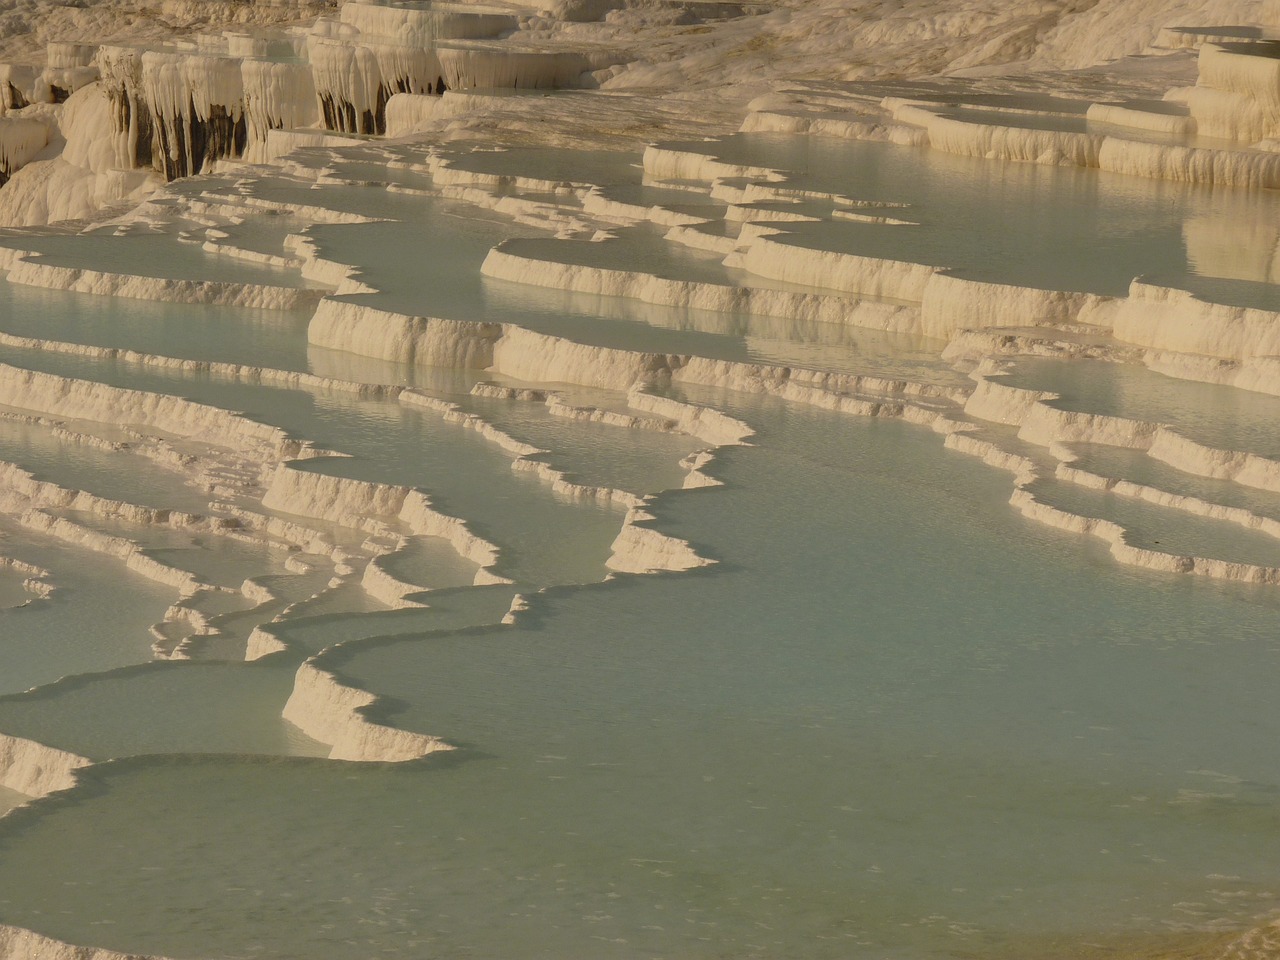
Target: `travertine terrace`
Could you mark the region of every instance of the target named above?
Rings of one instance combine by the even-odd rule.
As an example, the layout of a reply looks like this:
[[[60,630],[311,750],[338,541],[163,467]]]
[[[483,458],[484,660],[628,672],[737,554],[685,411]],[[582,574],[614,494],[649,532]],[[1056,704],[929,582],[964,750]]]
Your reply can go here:
[[[0,11],[0,940],[0,958],[455,958],[1273,957],[1277,951],[1276,712],[1270,693],[1280,567],[1280,1],[559,0],[549,8],[498,1],[260,0],[60,5],[18,0]]]

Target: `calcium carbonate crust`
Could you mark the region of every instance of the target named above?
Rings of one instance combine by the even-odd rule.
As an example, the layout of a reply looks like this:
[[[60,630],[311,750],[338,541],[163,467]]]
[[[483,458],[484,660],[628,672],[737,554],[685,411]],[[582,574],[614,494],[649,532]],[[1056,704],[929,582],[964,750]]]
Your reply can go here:
[[[1280,313],[1215,304],[1137,278],[1123,298],[974,281],[922,264],[798,248],[769,225],[801,216],[762,205],[787,198],[787,171],[728,162],[676,143],[657,143],[643,153],[649,179],[693,181],[725,204],[738,236],[710,233],[695,215],[609,200],[588,182],[470,172],[435,154],[421,164],[438,194],[569,239],[607,242],[611,224],[649,223],[665,228],[667,241],[713,252],[770,284],[730,286],[561,262],[518,240],[499,245],[484,261],[484,275],[512,282],[683,308],[759,315],[928,336],[947,343],[946,357],[973,370],[971,388],[589,345],[500,322],[481,323],[402,314],[369,304],[378,293],[348,265],[303,234],[275,261],[210,237],[211,249],[294,270],[331,290],[129,276],[8,255],[11,282],[102,295],[278,309],[314,306],[309,343],[391,362],[469,370],[496,378],[473,388],[476,395],[542,404],[552,416],[637,430],[679,431],[706,445],[685,459],[684,490],[716,485],[710,468],[720,447],[750,443],[751,427],[715,408],[676,398],[681,387],[743,391],[858,416],[902,419],[942,434],[945,446],[1012,475],[1011,505],[1030,520],[1102,540],[1118,562],[1150,570],[1259,584],[1280,584],[1280,569],[1135,547],[1121,525],[1037,500],[1034,483],[1045,476],[1280,538],[1276,519],[1077,467],[1072,444],[1095,443],[1136,450],[1188,473],[1280,493],[1280,463],[1255,453],[1211,448],[1161,423],[1061,410],[1054,394],[1005,384],[999,357],[1030,352],[1137,362],[1174,375],[1280,394]],[[713,59],[657,42],[652,59],[628,63],[555,47],[557,27],[533,12],[475,10],[470,20],[354,3],[304,36],[307,64],[232,55],[113,48],[97,59],[101,82],[89,82],[79,50],[51,48],[50,67],[75,91],[59,109],[0,119],[0,171],[14,175],[0,193],[0,222],[30,223],[77,217],[157,191],[160,179],[136,167],[146,131],[116,122],[121,103],[146,104],[170,148],[158,161],[167,176],[229,159],[286,165],[294,148],[355,146],[370,134],[479,129],[485,115],[531,122],[537,102],[438,90],[483,84],[528,87],[594,82],[608,95],[693,82]],[[47,420],[100,418],[104,409],[139,429],[243,447],[259,504],[225,506],[218,519],[156,510],[42,482],[15,464],[0,464],[0,505],[22,524],[126,562],[179,595],[165,620],[185,627],[184,639],[154,630],[157,655],[181,657],[218,628],[195,599],[220,589],[148,557],[134,544],[44,512],[50,506],[210,532],[328,558],[335,584],[352,583],[392,608],[429,604],[429,592],[392,574],[384,562],[415,536],[439,537],[475,569],[474,584],[503,584],[501,549],[409,487],[327,475],[304,461],[327,453],[248,418],[192,402],[0,365],[0,401]],[[1197,74],[1169,87],[1170,112],[1097,102],[1086,113],[1095,123],[1169,137],[1199,134],[1242,141],[1231,148],[1158,142],[1124,135],[991,124],[924,99],[864,96],[857,113],[836,117],[771,95],[756,102],[741,129],[889,141],[991,160],[1091,167],[1138,176],[1252,189],[1280,187],[1275,68],[1226,42],[1193,41],[1185,32],[1175,42],[1198,49]],[[1280,23],[1280,2],[1191,4],[1172,0],[1105,0],[1089,5],[1046,3],[1037,12],[946,9],[913,0],[902,17],[873,23],[851,40],[858,4],[812,3],[725,30],[771,40],[727,69],[723,84],[737,104],[798,60],[766,49],[789,40],[826,74],[854,80],[885,74],[982,71],[1015,61],[1071,68],[1146,49],[1172,17],[1190,26],[1245,12]],[[656,525],[652,495],[577,483],[542,458],[547,454],[454,403],[413,388],[0,335],[5,345],[404,404],[476,433],[558,495],[626,508],[606,566],[616,574],[679,573],[716,562]],[[346,761],[407,762],[450,748],[444,740],[377,722],[378,697],[329,670],[323,652],[301,662],[282,716]],[[70,788],[91,760],[0,733],[0,784],[34,798]],[[65,944],[14,927],[0,927],[0,957],[126,960],[125,954]],[[360,214],[245,197],[233,204],[193,199],[186,210],[211,215],[285,209],[318,223],[371,222]],[[289,608],[248,636],[245,659],[293,654],[277,623]],[[904,214],[832,196],[832,217],[909,227]],[[626,413],[575,404],[563,390],[510,383],[604,388],[626,398]],[[1225,955],[1253,958],[1275,946],[1274,925],[1245,934]],[[203,136],[235,140],[244,130],[243,152],[195,154],[180,145]],[[1010,451],[982,424],[1010,425],[1043,456]],[[42,597],[50,588],[47,573],[0,557]],[[266,610],[280,600],[261,584],[246,580],[240,593]],[[517,27],[544,46],[502,46],[489,38]],[[200,5],[167,0],[166,13],[195,20],[210,13]],[[330,525],[367,538],[358,550],[334,542]],[[850,44],[882,48],[882,64],[860,63]],[[577,208],[515,195],[523,191],[577,198]],[[528,599],[514,592],[506,624],[528,609]],[[177,455],[158,441],[146,448],[157,462]],[[316,13],[318,5],[299,2],[288,13]],[[635,11],[621,11],[612,28],[623,29]]]

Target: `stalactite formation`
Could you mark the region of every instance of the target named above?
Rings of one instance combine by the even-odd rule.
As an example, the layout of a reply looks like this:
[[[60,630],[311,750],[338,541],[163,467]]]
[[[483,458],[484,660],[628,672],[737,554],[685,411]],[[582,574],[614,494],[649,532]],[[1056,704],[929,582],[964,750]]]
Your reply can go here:
[[[7,81],[5,85],[5,107],[10,110],[15,109],[20,109],[29,105],[25,96],[11,81]]]
[[[344,4],[336,18],[318,20],[312,27],[261,33],[234,31],[201,36],[197,43],[159,48],[60,41],[49,44],[45,68],[0,64],[0,115],[40,102],[64,103],[84,85],[98,80],[111,108],[112,149],[119,169],[153,169],[167,180],[192,175],[223,159],[259,160],[267,156],[270,132],[320,126],[333,132],[361,135],[386,135],[388,102],[398,94],[440,96],[449,90],[478,87],[542,89],[575,85],[581,73],[598,67],[597,59],[572,50],[545,51],[496,39],[519,28],[519,19],[510,12],[477,7],[435,6],[428,2],[393,6],[357,0]]]

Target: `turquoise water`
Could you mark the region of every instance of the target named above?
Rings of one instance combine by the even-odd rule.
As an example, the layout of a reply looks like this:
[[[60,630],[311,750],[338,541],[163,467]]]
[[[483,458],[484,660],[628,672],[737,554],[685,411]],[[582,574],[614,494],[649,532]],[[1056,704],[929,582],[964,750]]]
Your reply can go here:
[[[195,662],[153,662],[148,632],[178,595],[88,550],[0,519],[0,553],[50,568],[53,598],[0,614],[0,731],[102,760],[75,787],[0,817],[0,919],[73,943],[175,957],[364,958],[848,958],[852,960],[1061,956],[1049,943],[1179,949],[1205,933],[1246,929],[1276,909],[1279,708],[1272,693],[1280,591],[1120,567],[1101,542],[1027,521],[1008,506],[1014,478],[950,449],[928,426],[843,415],[750,393],[692,388],[677,396],[736,416],[756,431],[748,445],[719,450],[708,470],[722,485],[685,491],[682,459],[708,444],[678,433],[633,430],[553,416],[543,402],[471,396],[484,371],[414,369],[306,345],[306,316],[132,302],[0,286],[0,330],[28,336],[419,386],[522,441],[570,479],[651,497],[652,524],[716,563],[685,573],[609,574],[624,509],[560,494],[479,433],[431,411],[336,390],[286,387],[32,349],[0,348],[6,364],[214,404],[340,455],[293,464],[302,471],[411,487],[496,547],[503,584],[469,588],[477,567],[439,539],[412,537],[377,563],[421,592],[426,609],[391,610],[359,588],[362,566],[393,539],[255,505],[261,515],[309,527],[338,545],[351,567],[312,555],[302,570],[263,545],[59,512],[230,589],[251,576],[281,597],[258,608],[246,597],[197,600],[225,635],[189,644]],[[352,299],[418,315],[513,323],[585,344],[896,377],[954,388],[972,383],[939,359],[941,342],[826,324],[656,307],[481,279],[484,253],[507,236],[554,253],[557,240],[454,201],[392,195],[376,186],[323,186],[265,171],[173,187],[173,195],[257,196],[395,218],[384,223],[308,227],[323,255],[353,265],[381,292]],[[1059,170],[1000,168],[898,148],[749,137],[707,147],[796,169],[800,185],[910,204],[911,241],[882,249],[887,229],[836,221],[796,229],[796,241],[936,260],[1000,278],[1109,291],[1142,270],[1190,276],[1182,224],[1217,209],[1218,193]],[[1018,359],[1005,381],[1059,393],[1061,408],[1158,421],[1206,444],[1271,455],[1275,398],[1178,381],[1122,364]],[[400,764],[327,761],[328,746],[280,717],[304,658],[344,684],[377,694],[366,719],[444,738],[455,750]],[[1236,560],[1280,565],[1280,541],[1222,523],[1045,478],[1029,488],[1048,503],[1124,523],[1131,543]],[[176,472],[126,466],[133,453],[85,453],[33,428],[0,425],[0,455],[65,485],[177,508],[191,494]],[[460,160],[474,171],[580,178],[638,202],[675,202],[677,190],[639,185],[638,157],[509,151]],[[1135,452],[1080,444],[1081,467],[1279,516],[1273,496],[1190,476]],[[372,146],[323,156],[336,178],[395,181],[388,153]],[[631,265],[708,273],[647,232]],[[1051,454],[970,417],[973,434],[1052,470]],[[567,388],[569,403],[628,412],[626,392]],[[238,662],[259,623],[285,648],[253,663]],[[1069,224],[1010,216],[1036,196],[1045,210],[1077,210]],[[281,230],[244,226],[245,244],[266,249]],[[972,223],[957,211],[990,207]]]

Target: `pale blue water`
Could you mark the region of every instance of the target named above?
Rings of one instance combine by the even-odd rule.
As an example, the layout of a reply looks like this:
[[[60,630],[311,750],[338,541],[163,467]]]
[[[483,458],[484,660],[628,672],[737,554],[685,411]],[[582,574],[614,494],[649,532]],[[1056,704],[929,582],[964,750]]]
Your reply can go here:
[[[386,382],[417,383],[529,443],[576,480],[652,495],[656,526],[718,563],[692,573],[605,577],[623,510],[559,495],[479,434],[429,411],[317,389],[295,390],[26,349],[0,349],[4,363],[197,400],[248,415],[339,454],[297,468],[417,488],[500,549],[496,571],[516,584],[466,588],[475,569],[436,541],[417,539],[379,561],[396,576],[423,587],[427,609],[390,611],[349,583],[331,587],[332,564],[295,574],[267,549],[74,514],[85,526],[128,536],[156,556],[231,588],[253,575],[283,598],[256,611],[243,598],[211,604],[228,635],[191,646],[200,663],[150,663],[150,626],[176,597],[107,560],[3,521],[0,552],[49,567],[59,591],[50,602],[0,612],[0,730],[103,759],[76,788],[0,818],[0,919],[76,943],[179,957],[348,958],[778,958],[865,960],[1061,955],[1045,944],[1136,942],[1157,955],[1208,929],[1243,929],[1276,909],[1279,708],[1272,693],[1280,591],[1119,567],[1099,542],[1027,522],[1008,506],[1012,477],[949,449],[928,427],[852,417],[726,390],[689,393],[755,428],[752,445],[722,450],[709,470],[724,486],[684,492],[680,459],[704,445],[685,437],[554,418],[541,403],[470,396],[483,371],[416,370],[305,345],[305,316],[152,304],[0,287],[0,331]],[[969,382],[938,359],[940,342],[783,319],[670,310],[483,280],[477,270],[487,249],[508,235],[555,252],[555,241],[455,203],[266,174],[243,185],[246,194],[397,217],[390,223],[310,227],[325,255],[351,262],[385,292],[360,298],[416,314],[510,322],[586,343],[917,379],[953,387]],[[926,226],[889,251],[1004,278],[1110,291],[1142,269],[1190,274],[1182,232],[1186,218],[1218,209],[1216,193],[1068,171],[988,166],[886,146],[739,138],[716,148],[799,169],[800,185],[913,204],[904,215]],[[1159,420],[1204,443],[1269,454],[1275,398],[1180,382],[1122,365],[1020,359],[1009,382],[1061,393],[1064,408]],[[301,661],[309,657],[344,682],[379,694],[369,718],[442,737],[458,749],[407,764],[345,763],[279,717]],[[1125,522],[1138,544],[1280,564],[1280,540],[1046,479],[1032,490],[1051,502]],[[162,475],[120,468],[122,453],[80,458],[47,438],[0,430],[0,459],[28,460],[55,481],[171,502],[182,498]],[[674,191],[639,186],[638,158],[513,152],[468,158],[471,169],[600,181],[623,197],[669,202]],[[1136,454],[1084,447],[1082,465],[1274,514],[1274,497],[1188,476]],[[840,222],[797,229],[797,243],[880,244],[890,230]],[[390,149],[328,154],[334,176],[380,181]],[[254,664],[238,663],[253,625],[268,625],[287,649]],[[644,238],[651,264],[693,274],[686,257]],[[626,410],[624,393],[575,390],[570,401]],[[973,424],[980,436],[1021,452],[1011,428]],[[241,189],[214,179],[173,187],[176,196]],[[1011,217],[1032,198],[1069,218]],[[366,536],[313,524],[354,551]],[[518,592],[530,609],[501,624]],[[275,223],[245,241],[266,246]]]

